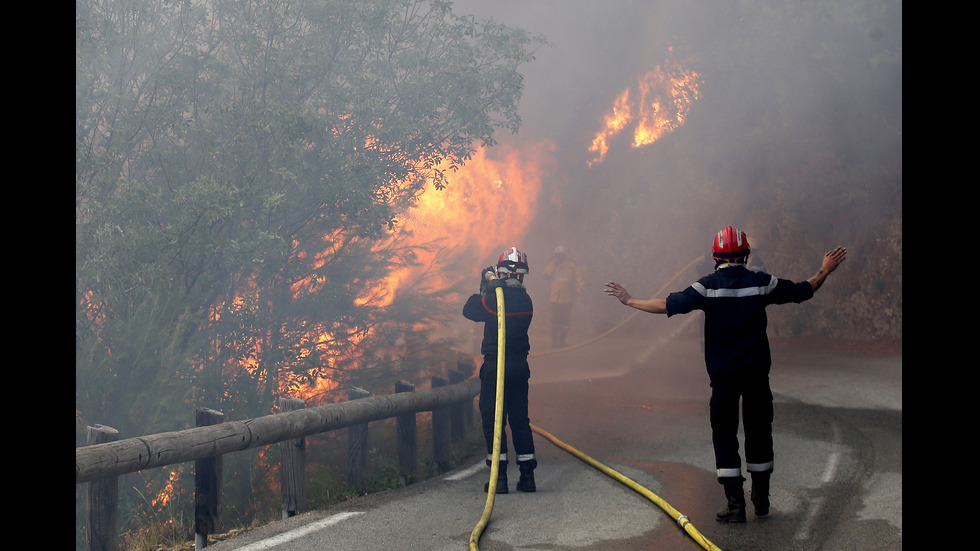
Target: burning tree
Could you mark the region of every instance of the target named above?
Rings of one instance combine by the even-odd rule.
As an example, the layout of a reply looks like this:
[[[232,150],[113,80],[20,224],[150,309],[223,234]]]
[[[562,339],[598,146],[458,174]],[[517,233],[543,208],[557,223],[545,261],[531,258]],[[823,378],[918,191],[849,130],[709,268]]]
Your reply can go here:
[[[87,422],[109,423],[128,435],[172,429],[189,417],[188,404],[219,408],[232,418],[268,413],[273,398],[294,386],[327,379],[341,385],[366,367],[403,365],[391,359],[425,339],[424,322],[440,314],[438,302],[379,295],[390,272],[415,263],[422,244],[387,246],[400,218],[424,190],[445,188],[449,176],[479,149],[494,146],[496,129],[518,130],[523,79],[518,70],[544,40],[525,31],[452,13],[452,3],[439,0],[191,1],[181,2],[82,0],[76,3],[76,413]]]

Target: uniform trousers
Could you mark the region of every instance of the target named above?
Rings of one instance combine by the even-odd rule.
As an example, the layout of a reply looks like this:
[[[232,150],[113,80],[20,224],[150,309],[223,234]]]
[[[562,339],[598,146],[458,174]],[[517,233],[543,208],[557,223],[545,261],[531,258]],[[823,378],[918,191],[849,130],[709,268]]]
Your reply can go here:
[[[535,451],[528,413],[528,398],[530,371],[526,357],[506,357],[504,367],[504,395],[501,434],[501,461],[506,461],[508,448],[506,431],[502,427],[509,424],[513,441],[513,445],[517,463],[536,466]],[[488,455],[487,464],[490,464],[493,450],[497,372],[497,356],[484,356],[484,362],[480,369],[481,387],[479,401],[479,406]]]
[[[710,418],[718,479],[741,476],[741,462],[738,436],[740,405],[744,431],[746,472],[772,472],[774,458],[772,428],[774,415],[773,396],[770,388],[768,375],[748,378],[713,379],[711,383]]]

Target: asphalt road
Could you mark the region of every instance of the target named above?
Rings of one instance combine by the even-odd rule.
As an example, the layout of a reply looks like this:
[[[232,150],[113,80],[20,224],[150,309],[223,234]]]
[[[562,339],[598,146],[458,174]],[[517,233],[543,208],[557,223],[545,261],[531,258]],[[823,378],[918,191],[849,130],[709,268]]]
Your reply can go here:
[[[755,519],[750,507],[746,525],[719,525],[713,515],[725,504],[722,490],[715,480],[707,406],[710,393],[697,339],[681,330],[659,340],[611,336],[578,348],[532,354],[531,418],[534,425],[649,490],[687,518],[710,544],[726,551],[770,550],[881,551],[902,548],[902,357],[900,348],[883,352],[836,347],[833,343],[774,345],[774,365],[771,378],[776,401],[776,466],[772,481],[772,512],[767,518]],[[514,491],[518,470],[512,465],[510,494],[495,496],[490,521],[477,542],[481,551],[545,550],[616,551],[643,549],[695,551],[703,548],[657,504],[536,434],[538,492],[529,494]],[[488,503],[483,488],[489,469],[476,457],[472,463],[438,478],[279,521],[207,547],[214,551],[399,550],[464,551]]]

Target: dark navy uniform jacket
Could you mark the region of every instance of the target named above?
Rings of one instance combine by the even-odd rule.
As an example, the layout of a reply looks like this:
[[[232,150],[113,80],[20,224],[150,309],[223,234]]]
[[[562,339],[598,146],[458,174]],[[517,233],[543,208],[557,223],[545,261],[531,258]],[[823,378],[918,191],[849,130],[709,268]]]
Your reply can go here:
[[[528,330],[533,314],[532,300],[524,287],[508,286],[504,285],[503,289],[505,318],[505,356],[527,356],[530,348]],[[481,346],[481,355],[497,356],[497,339],[498,335],[496,293],[492,288],[486,295],[476,294],[470,296],[462,309],[464,317],[477,322],[485,322],[484,335]]]
[[[800,303],[811,298],[815,292],[808,281],[796,282],[777,278],[765,272],[754,272],[741,265],[730,265],[702,278],[683,291],[670,293],[667,298],[667,316],[701,310],[705,312],[705,364],[711,380],[735,377],[767,376],[771,365],[771,355],[767,332],[767,317],[765,309],[770,304]]]

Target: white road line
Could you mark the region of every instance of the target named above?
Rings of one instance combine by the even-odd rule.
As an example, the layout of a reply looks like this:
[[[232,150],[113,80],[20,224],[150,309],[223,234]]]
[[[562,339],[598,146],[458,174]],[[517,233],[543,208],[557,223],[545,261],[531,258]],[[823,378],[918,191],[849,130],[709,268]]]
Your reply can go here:
[[[331,526],[354,516],[364,514],[361,512],[348,512],[331,516],[304,526],[275,536],[267,539],[256,542],[240,548],[236,551],[258,551],[268,549],[304,536],[312,532]]]
[[[474,465],[468,468],[447,476],[443,480],[460,480],[468,477],[486,468],[485,461]]]
[[[836,474],[837,468],[840,462],[840,452],[832,452],[828,459],[828,462],[821,480],[825,484],[830,483],[834,478]]]
[[[795,536],[795,540],[805,540],[809,538],[811,529],[822,507],[824,501],[824,497],[816,497],[811,502],[807,514]],[[840,462],[841,456],[840,452],[834,451],[829,456],[821,480],[822,484],[828,484],[834,480]],[[840,429],[835,423],[833,426],[833,442],[839,444],[841,441]]]
[[[795,536],[795,540],[807,540],[810,536],[810,531],[813,524],[823,503],[824,499],[823,497],[818,497],[813,499],[808,512]]]

